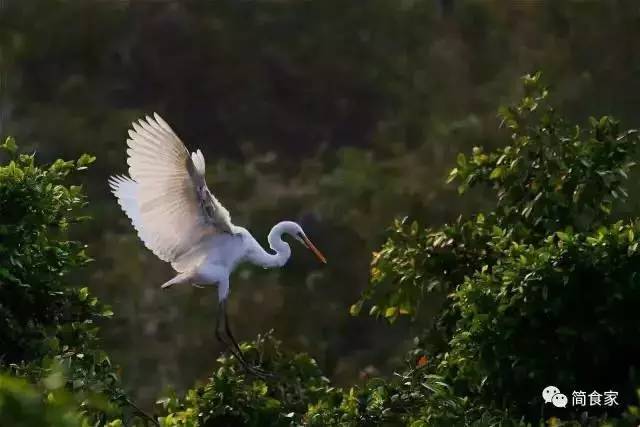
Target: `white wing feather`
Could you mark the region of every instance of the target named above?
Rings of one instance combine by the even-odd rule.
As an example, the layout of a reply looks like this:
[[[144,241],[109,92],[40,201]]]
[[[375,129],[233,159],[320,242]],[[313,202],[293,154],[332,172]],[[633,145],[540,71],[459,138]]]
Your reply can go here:
[[[130,219],[140,238],[151,251],[162,260],[170,262],[176,271],[183,272],[193,268],[203,260],[211,246],[211,237],[220,233],[233,233],[234,227],[231,222],[229,213],[210,192],[205,183],[205,161],[200,149],[191,154],[166,122],[158,114],[132,124],[133,129],[129,130],[128,151],[129,177],[118,176],[110,178],[109,183],[121,207]]]

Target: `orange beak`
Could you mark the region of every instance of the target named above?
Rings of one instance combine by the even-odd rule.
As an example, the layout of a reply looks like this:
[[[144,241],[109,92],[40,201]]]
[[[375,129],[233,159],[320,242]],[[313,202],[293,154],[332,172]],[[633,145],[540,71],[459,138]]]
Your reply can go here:
[[[322,263],[326,264],[327,262],[326,258],[305,235],[301,236],[305,244],[318,258]]]

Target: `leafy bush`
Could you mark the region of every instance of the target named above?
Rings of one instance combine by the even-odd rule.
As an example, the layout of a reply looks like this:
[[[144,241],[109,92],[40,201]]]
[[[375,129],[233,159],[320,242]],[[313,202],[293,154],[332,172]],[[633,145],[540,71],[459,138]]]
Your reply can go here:
[[[0,425],[5,426],[20,427],[43,426],[68,427],[86,426],[90,425],[77,411],[74,403],[67,394],[58,390],[51,392],[47,400],[43,400],[40,392],[23,379],[7,376],[0,376]],[[58,385],[55,380],[49,381],[51,389],[57,389]]]
[[[159,419],[162,427],[236,425],[259,426],[291,426],[295,425],[328,426],[382,425],[447,426],[464,421],[470,425],[483,426],[495,422],[497,413],[486,411],[482,406],[474,405],[467,399],[456,397],[448,386],[438,377],[428,373],[423,362],[410,366],[390,380],[372,379],[362,386],[353,386],[347,390],[331,386],[328,379],[322,375],[315,361],[307,355],[286,352],[270,333],[249,344],[243,344],[243,351],[274,376],[261,379],[246,374],[234,358],[219,358],[220,366],[206,384],[188,391],[183,401],[173,395],[159,401],[168,413]]]
[[[266,425],[290,425],[295,422],[299,422],[308,405],[329,392],[328,379],[323,377],[315,361],[305,354],[292,354],[284,352],[281,348],[281,343],[268,334],[257,339],[255,343],[242,345],[243,350],[250,360],[252,359],[266,370],[275,374],[274,378],[258,379],[251,375],[247,375],[235,359],[224,357],[218,359],[220,365],[207,384],[189,391],[183,403],[174,396],[161,401],[170,415],[160,419],[162,426],[180,426],[249,425],[253,426]]]
[[[85,169],[95,158],[85,154],[76,161],[59,160],[46,167],[37,166],[34,155],[18,154],[14,140],[9,138],[0,146],[10,157],[9,163],[0,167],[0,309],[0,368],[9,369],[12,374],[27,378],[34,383],[39,383],[60,370],[64,376],[66,387],[90,420],[103,422],[122,416],[133,419],[141,415],[123,392],[109,358],[98,346],[96,322],[111,317],[112,312],[91,295],[86,287],[79,287],[68,282],[68,274],[90,262],[83,244],[68,238],[70,225],[86,219],[78,212],[86,203],[80,187],[66,184],[66,179],[71,173]],[[9,391],[21,389],[20,383],[6,378],[5,384]],[[33,393],[29,392],[22,397],[29,403]]]
[[[0,209],[2,216],[0,227],[0,323],[0,344],[1,358],[4,363],[38,359],[53,349],[58,350],[61,345],[76,346],[94,335],[94,322],[107,314],[94,297],[90,297],[86,288],[79,289],[69,288],[65,277],[71,270],[87,263],[89,259],[84,252],[84,247],[78,242],[67,240],[63,237],[71,223],[81,220],[74,212],[84,203],[78,186],[67,187],[61,183],[73,169],[84,167],[91,159],[85,156],[78,163],[57,161],[45,170],[36,166],[34,156],[22,154],[17,156],[6,165],[0,168]],[[3,147],[12,152],[16,149],[13,139],[7,139]]]
[[[635,130],[621,131],[613,118],[591,119],[585,129],[564,122],[548,104],[548,90],[541,85],[539,74],[524,77],[524,96],[520,104],[499,110],[503,125],[511,132],[510,145],[487,154],[478,146],[470,157],[459,154],[456,168],[451,171],[450,180],[458,180],[460,193],[484,183],[497,194],[494,209],[437,229],[422,229],[417,222],[398,222],[372,264],[372,285],[352,310],[357,313],[367,300],[375,302],[369,313],[393,319],[402,314],[416,314],[421,302],[430,296],[447,295],[436,323],[425,337],[425,344],[434,359],[435,371],[461,395],[469,396],[493,408],[508,410],[532,420],[539,418],[543,404],[540,392],[550,382],[565,390],[618,390],[624,404],[634,403],[640,347],[634,337],[640,320],[640,294],[637,221],[619,222],[612,220],[615,203],[626,200],[625,182],[640,140]]]

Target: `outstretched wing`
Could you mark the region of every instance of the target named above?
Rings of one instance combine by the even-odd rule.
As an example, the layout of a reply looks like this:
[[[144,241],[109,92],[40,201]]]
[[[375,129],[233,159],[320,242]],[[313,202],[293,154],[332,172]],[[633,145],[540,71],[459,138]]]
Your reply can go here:
[[[162,260],[169,262],[179,272],[186,271],[200,263],[205,255],[212,236],[221,233],[233,233],[234,227],[231,222],[229,213],[207,188],[205,180],[205,161],[200,149],[190,155],[186,148],[167,123],[158,114],[132,124],[133,129],[129,130],[128,151],[129,177],[119,176],[109,178],[109,183],[121,207],[130,219],[140,238],[151,251]]]

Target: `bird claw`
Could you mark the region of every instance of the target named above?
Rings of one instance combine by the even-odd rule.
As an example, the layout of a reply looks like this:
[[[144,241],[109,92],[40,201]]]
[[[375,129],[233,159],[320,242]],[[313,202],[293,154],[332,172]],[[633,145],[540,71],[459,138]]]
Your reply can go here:
[[[257,377],[265,379],[266,378],[276,378],[275,374],[267,371],[256,365],[251,365],[243,358],[245,357],[239,358],[235,353],[234,356],[238,361],[244,370],[248,373]]]
[[[225,345],[227,349],[239,363],[244,370],[246,372],[262,379],[271,378],[276,378],[275,374],[268,372],[257,366],[249,364],[249,363],[244,356],[243,352],[233,336],[229,327],[226,310],[223,299],[221,305],[216,324],[216,328],[215,331],[218,341]],[[221,331],[221,319],[224,319],[224,331],[231,342],[230,344],[222,338]]]
[[[264,370],[258,366],[251,366],[247,365],[243,367],[248,373],[260,378],[264,379],[267,378],[276,378],[276,375],[270,372]]]

